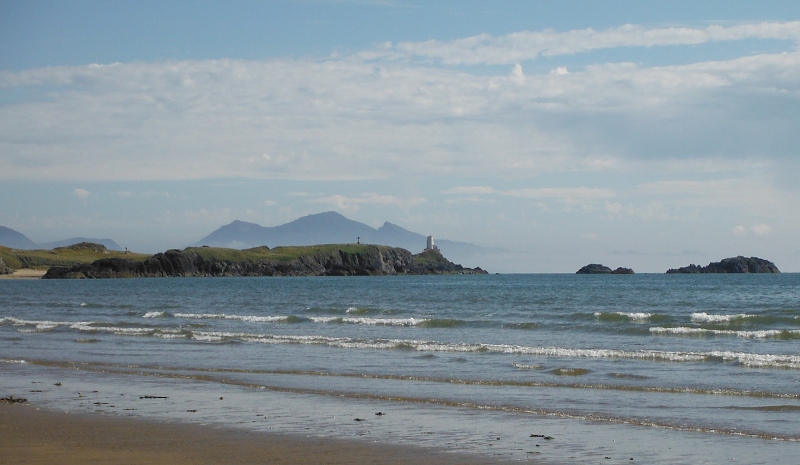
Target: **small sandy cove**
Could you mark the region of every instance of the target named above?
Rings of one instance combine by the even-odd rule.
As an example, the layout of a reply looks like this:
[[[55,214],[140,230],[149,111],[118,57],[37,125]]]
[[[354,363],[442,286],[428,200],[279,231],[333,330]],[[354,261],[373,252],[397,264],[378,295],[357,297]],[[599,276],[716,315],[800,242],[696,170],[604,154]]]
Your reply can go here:
[[[16,270],[11,274],[0,274],[0,279],[39,279],[45,274],[47,270],[41,270],[25,268]]]

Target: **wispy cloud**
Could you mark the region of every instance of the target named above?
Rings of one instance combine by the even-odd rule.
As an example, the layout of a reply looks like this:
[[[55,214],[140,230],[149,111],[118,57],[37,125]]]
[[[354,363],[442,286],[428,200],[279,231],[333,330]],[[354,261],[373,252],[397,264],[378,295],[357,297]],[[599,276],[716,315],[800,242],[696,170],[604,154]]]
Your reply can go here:
[[[412,58],[433,59],[449,65],[502,64],[512,64],[535,59],[541,56],[553,56],[570,55],[597,50],[625,47],[651,47],[675,45],[697,45],[710,42],[733,41],[748,39],[775,39],[796,42],[800,41],[800,21],[787,22],[767,22],[732,25],[710,25],[702,28],[680,27],[647,27],[630,24],[598,31],[592,28],[560,32],[552,30],[538,31],[523,31],[500,36],[482,34],[451,41],[430,40],[418,42],[402,42],[395,44],[386,43],[366,53],[364,58]]]
[[[81,188],[75,188],[72,192],[72,196],[73,196],[81,200],[86,201],[91,194],[88,190]]]
[[[418,197],[404,198],[388,195],[382,195],[375,193],[365,193],[358,196],[354,196],[334,195],[308,200],[309,203],[327,204],[332,206],[341,211],[353,213],[358,211],[365,205],[392,206],[403,209],[407,209],[411,207],[425,202],[427,200]]]
[[[600,201],[614,197],[615,193],[612,189],[579,187],[571,188],[533,188],[511,189],[502,190],[487,186],[459,186],[441,192],[442,194],[456,196],[459,202],[478,202],[489,196],[500,196],[536,200],[535,204],[540,208],[547,208],[545,201],[550,200],[562,203],[568,211],[576,205],[585,210],[591,210],[600,206]],[[448,199],[448,203],[455,203],[456,201]]]
[[[772,233],[773,229],[770,225],[764,224],[763,223],[754,225],[748,228],[744,226],[740,225],[733,228],[734,234],[738,236],[744,236],[751,235],[760,237],[763,236],[767,236]]]
[[[112,194],[118,197],[125,198],[151,198],[155,197],[168,198],[170,197],[170,193],[166,191],[121,191],[113,191]]]

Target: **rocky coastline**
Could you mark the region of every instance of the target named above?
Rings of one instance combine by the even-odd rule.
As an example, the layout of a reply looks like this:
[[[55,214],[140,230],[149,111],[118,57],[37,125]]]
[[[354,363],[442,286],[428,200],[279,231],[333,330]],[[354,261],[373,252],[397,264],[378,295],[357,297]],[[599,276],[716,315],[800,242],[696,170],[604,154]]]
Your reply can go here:
[[[703,267],[693,264],[688,266],[675,269],[669,269],[666,274],[695,274],[718,273],[781,273],[773,262],[756,257],[748,257],[738,256],[724,259],[719,262],[712,262],[708,265]]]
[[[405,249],[373,245],[344,245],[340,246],[316,246],[270,249],[266,247],[259,247],[242,251],[231,249],[204,247],[193,247],[181,250],[172,249],[145,259],[130,259],[118,257],[102,258],[91,263],[67,267],[51,267],[42,279],[81,279],[155,277],[247,276],[363,276],[386,275],[479,274],[488,274],[480,268],[467,268],[449,261],[439,254],[432,255],[427,252],[415,255]],[[291,249],[290,253],[283,249]]]

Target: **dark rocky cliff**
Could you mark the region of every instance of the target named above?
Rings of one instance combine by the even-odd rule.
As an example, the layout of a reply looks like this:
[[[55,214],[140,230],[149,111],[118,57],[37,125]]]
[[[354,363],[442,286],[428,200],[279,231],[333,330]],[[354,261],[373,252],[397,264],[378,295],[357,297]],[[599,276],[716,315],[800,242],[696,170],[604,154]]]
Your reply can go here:
[[[755,257],[748,258],[741,256],[737,257],[727,258],[719,262],[713,262],[704,267],[699,266],[694,264],[676,269],[670,269],[665,273],[672,274],[690,274],[713,273],[781,273],[773,262]]]
[[[0,274],[11,274],[12,270],[6,265],[2,257],[0,257]]]
[[[43,279],[85,278],[162,277],[213,276],[353,276],[413,274],[486,274],[481,268],[471,269],[462,267],[446,260],[434,261],[413,255],[405,249],[368,245],[364,246],[328,246],[300,248],[300,252],[293,255],[273,253],[266,247],[237,251],[230,249],[208,248],[190,248],[183,250],[172,249],[143,260],[134,260],[122,258],[104,258],[89,264],[70,267],[53,267],[45,275]]]
[[[576,272],[576,274],[634,274],[633,270],[629,268],[618,267],[617,269],[613,270],[610,268],[601,264],[590,264],[583,267]]]

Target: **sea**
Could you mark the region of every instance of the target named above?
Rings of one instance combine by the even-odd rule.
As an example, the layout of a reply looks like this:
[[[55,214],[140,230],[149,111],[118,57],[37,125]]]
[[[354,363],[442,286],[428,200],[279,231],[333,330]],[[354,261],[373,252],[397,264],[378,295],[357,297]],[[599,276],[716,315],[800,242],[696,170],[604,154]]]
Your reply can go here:
[[[251,431],[418,446],[500,461],[541,463],[756,464],[800,463],[800,274],[674,275],[658,274],[612,275],[535,274],[349,277],[172,278],[88,280],[0,280],[0,395],[23,397],[38,408],[245,429]]]

